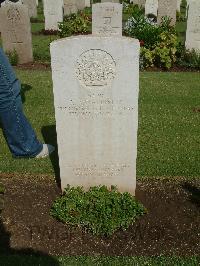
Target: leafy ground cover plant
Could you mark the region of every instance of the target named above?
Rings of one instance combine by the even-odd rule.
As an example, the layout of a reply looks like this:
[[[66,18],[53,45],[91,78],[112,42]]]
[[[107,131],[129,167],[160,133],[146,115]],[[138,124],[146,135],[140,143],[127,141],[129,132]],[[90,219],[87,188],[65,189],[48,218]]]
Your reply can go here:
[[[135,198],[130,194],[126,192],[121,194],[114,186],[109,191],[106,186],[100,186],[98,187],[92,187],[85,193],[82,187],[73,188],[67,187],[65,190],[63,195],[55,201],[51,209],[50,214],[57,219],[63,222],[68,224],[80,226],[88,230],[94,234],[99,235],[103,235],[108,236],[113,234],[116,230],[120,228],[124,230],[128,228],[138,217],[146,213],[146,210],[141,203],[137,202]]]
[[[19,57],[16,50],[11,51],[7,52],[6,53],[9,59],[11,65],[14,66],[18,65],[19,59]]]

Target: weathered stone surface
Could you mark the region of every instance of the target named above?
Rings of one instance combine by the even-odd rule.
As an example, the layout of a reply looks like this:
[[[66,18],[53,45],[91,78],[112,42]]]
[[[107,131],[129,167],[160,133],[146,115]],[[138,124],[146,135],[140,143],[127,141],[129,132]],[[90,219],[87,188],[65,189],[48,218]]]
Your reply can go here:
[[[45,25],[45,30],[58,30],[58,22],[62,22],[63,20],[63,0],[44,0],[44,7]]]
[[[162,20],[163,19],[161,18],[166,16],[171,18],[171,25],[175,25],[176,23],[176,14],[177,4],[177,0],[159,0],[158,3],[158,18],[157,20],[159,24],[160,24]]]
[[[90,1],[88,0],[64,0],[63,3],[64,11],[64,15],[68,15],[73,13],[77,13],[78,11],[79,10],[83,10],[85,7],[89,7],[90,5]]]
[[[26,6],[27,6],[30,18],[31,17],[37,17],[37,8],[36,1],[34,0],[22,0],[23,4]]]
[[[128,191],[133,194],[135,193],[136,177],[137,138],[138,118],[138,101],[139,79],[139,41],[131,38],[119,37],[109,37],[77,36],[56,41],[51,44],[52,71],[58,147],[60,171],[62,190],[69,184],[72,186],[83,186],[86,190],[91,186],[100,185],[100,184],[109,186],[116,185],[122,191]]]
[[[85,0],[85,7],[90,7],[91,5],[90,4],[90,0]]]
[[[92,34],[96,36],[122,36],[122,6],[121,4],[113,3],[98,3],[92,5]]]
[[[111,2],[114,3],[119,3],[119,0],[101,0],[101,3]]]
[[[181,3],[182,1],[181,0],[177,0],[177,11],[180,12],[181,7]]]
[[[63,0],[64,15],[69,15],[73,13],[77,13],[78,12],[78,8],[75,0]]]
[[[190,1],[189,5],[188,16],[187,24],[186,39],[185,45],[187,49],[191,50],[192,49],[198,50],[200,53],[200,1]]]
[[[22,0],[18,0],[17,2],[12,2],[8,0],[4,1],[2,4],[1,2],[1,6],[8,4],[22,4]]]
[[[158,6],[158,0],[146,0],[145,9],[145,15],[152,14],[156,16],[157,18]]]
[[[7,5],[3,6],[0,10],[1,37],[2,38],[3,48],[5,52],[13,52],[15,49],[19,57],[19,63],[25,63],[33,61],[32,48],[32,40],[31,31],[30,20],[27,7],[19,4],[11,5]]]

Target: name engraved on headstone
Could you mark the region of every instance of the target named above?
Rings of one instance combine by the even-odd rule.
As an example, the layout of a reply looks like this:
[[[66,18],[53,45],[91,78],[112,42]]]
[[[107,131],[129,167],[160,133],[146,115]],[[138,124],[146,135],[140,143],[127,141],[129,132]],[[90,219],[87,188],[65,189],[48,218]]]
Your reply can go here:
[[[73,169],[72,170],[75,176],[85,178],[87,178],[87,176],[97,176],[101,177],[101,176],[110,178],[116,176],[118,176],[123,173],[122,172],[130,167],[131,166],[126,163],[114,163],[110,162],[112,163],[108,163],[101,165],[93,164],[89,164],[71,165],[67,166]]]
[[[128,105],[125,104],[123,100],[115,100],[107,98],[103,98],[105,97],[103,96],[98,97],[97,95],[94,99],[89,97],[85,99],[78,102],[74,102],[73,100],[70,100],[68,104],[65,106],[57,106],[58,109],[64,111],[67,116],[73,116],[78,117],[84,119],[95,119],[99,117],[105,117],[124,116],[131,112],[135,110],[134,106]]]

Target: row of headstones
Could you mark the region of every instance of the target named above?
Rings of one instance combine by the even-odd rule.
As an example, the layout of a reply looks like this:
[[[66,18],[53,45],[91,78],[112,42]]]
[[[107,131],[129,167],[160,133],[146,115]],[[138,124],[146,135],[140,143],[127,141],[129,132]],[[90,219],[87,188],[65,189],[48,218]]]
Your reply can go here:
[[[5,51],[11,51],[16,50],[19,57],[19,62],[22,63],[30,62],[33,60],[32,49],[32,39],[31,32],[30,19],[28,13],[27,7],[19,4],[12,4],[3,6],[0,11],[0,19],[1,31],[3,47]],[[113,3],[103,3],[99,4],[93,4],[92,21],[92,31],[94,35],[103,34],[108,36],[111,35],[117,35],[121,34],[122,28],[122,5]],[[191,49],[200,49],[200,1],[191,1],[189,9],[188,18],[188,22],[186,36],[186,48]],[[60,0],[56,0],[56,7],[55,6],[55,0],[43,0],[48,2],[50,6],[51,1],[54,8],[52,11],[57,7]]]
[[[75,13],[78,11],[90,6],[90,0],[56,0],[58,1],[50,0],[43,0],[45,20],[45,30],[58,30],[58,22],[63,22],[63,15],[68,15],[71,13]],[[145,7],[145,15],[152,14],[157,17],[158,23],[161,23],[162,17],[167,16],[171,18],[171,24],[175,26],[176,20],[176,12],[177,8],[180,11],[181,0],[131,0],[132,4],[137,4]],[[38,0],[19,0],[18,4],[19,3],[25,4],[28,8],[30,17],[37,17],[37,8]],[[119,3],[119,0],[101,0],[101,2],[114,2]],[[4,3],[10,3],[8,0]]]
[[[25,5],[28,9],[29,18],[30,17],[37,17],[37,12],[38,0],[17,0],[19,1],[15,3],[17,4],[21,4]],[[2,3],[2,6],[10,4],[14,4],[14,3],[8,0],[6,0],[6,1]]]

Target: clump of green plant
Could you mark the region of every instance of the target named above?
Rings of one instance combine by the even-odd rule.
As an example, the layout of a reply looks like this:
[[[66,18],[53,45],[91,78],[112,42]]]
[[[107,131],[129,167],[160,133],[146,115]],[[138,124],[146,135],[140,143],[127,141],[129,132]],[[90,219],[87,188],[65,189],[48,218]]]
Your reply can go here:
[[[147,18],[143,15],[139,17],[133,17],[129,19],[126,25],[125,29],[126,35],[139,39],[141,47],[140,62],[140,67],[143,68],[151,67],[155,66],[167,69],[171,68],[177,59],[177,53],[179,45],[178,37],[174,27],[170,26],[170,18],[164,17],[160,25],[156,23],[154,18],[152,17]]]
[[[138,17],[144,14],[144,8],[137,5],[135,5],[132,3],[129,2],[131,1],[123,1],[123,14],[126,19],[127,19],[133,16],[134,14],[134,17]]]
[[[141,49],[141,54],[143,65],[144,68],[148,67],[152,67],[155,66],[167,69],[170,69],[174,64],[177,60],[177,53],[179,41],[176,35],[168,32],[162,32],[159,36],[160,39],[157,43],[154,48],[150,49],[143,47]]]
[[[120,228],[125,230],[141,215],[145,214],[146,210],[141,203],[137,202],[135,198],[131,194],[127,193],[121,193],[113,186],[110,191],[106,186],[91,187],[86,193],[81,187],[73,188],[75,187],[70,188],[69,185],[65,190],[63,195],[55,201],[51,209],[50,214],[57,219],[67,224],[80,226],[88,230],[94,234],[108,236],[113,234],[116,230]]]
[[[185,14],[181,14],[183,13],[177,11],[176,14],[176,21],[181,22],[186,22],[187,19],[186,18]]]
[[[15,50],[6,52],[7,55],[9,59],[11,65],[16,66],[17,65],[19,61],[19,57],[16,50],[14,49]]]
[[[184,49],[183,50],[179,59],[177,63],[180,66],[189,68],[193,69],[200,70],[200,53],[195,50],[194,49],[190,51],[191,50]]]
[[[68,37],[75,34],[82,34],[91,33],[91,11],[87,8],[83,11],[79,11],[78,13],[69,15],[64,17],[64,21],[60,23],[59,24],[59,36],[63,38],[64,37]]]

